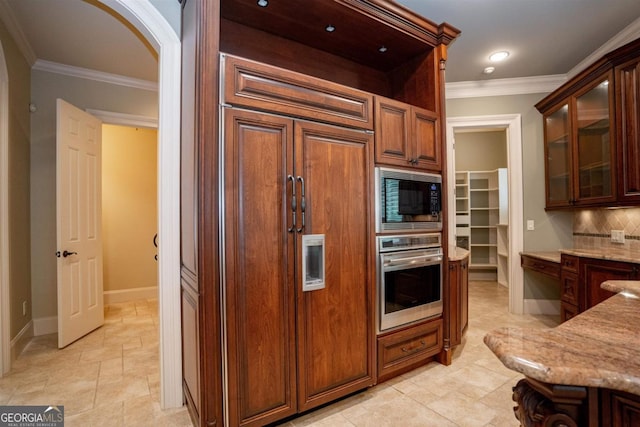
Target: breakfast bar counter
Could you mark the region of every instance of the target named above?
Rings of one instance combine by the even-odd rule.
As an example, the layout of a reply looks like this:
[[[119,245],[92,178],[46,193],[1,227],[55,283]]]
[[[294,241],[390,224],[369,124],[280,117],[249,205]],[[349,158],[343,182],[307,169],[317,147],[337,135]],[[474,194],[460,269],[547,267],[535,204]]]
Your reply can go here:
[[[611,281],[603,282],[602,288],[619,293],[552,329],[502,328],[489,332],[483,340],[505,366],[526,376],[514,389],[514,399],[520,405],[514,409],[523,426],[553,425],[550,420],[560,420],[570,426],[623,425],[640,425],[636,424],[619,424],[614,421],[620,417],[640,422],[640,335],[637,328],[640,323],[640,281]]]

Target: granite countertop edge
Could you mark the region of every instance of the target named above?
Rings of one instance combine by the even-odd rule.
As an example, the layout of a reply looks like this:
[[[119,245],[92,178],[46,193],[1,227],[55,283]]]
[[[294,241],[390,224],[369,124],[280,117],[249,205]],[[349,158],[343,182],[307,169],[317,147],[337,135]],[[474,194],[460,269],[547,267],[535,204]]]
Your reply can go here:
[[[570,249],[560,249],[556,251],[523,251],[519,254],[536,258],[552,262],[560,263],[562,254],[588,258],[607,260],[635,263],[640,264],[640,251],[621,248],[603,248],[599,249],[591,248],[572,248]]]
[[[640,337],[634,327],[640,320],[640,281],[609,281],[602,284],[603,288],[621,293],[610,298],[554,328],[547,329],[511,328],[502,328],[491,331],[484,338],[484,342],[506,367],[533,379],[547,383],[604,388],[640,395]]]

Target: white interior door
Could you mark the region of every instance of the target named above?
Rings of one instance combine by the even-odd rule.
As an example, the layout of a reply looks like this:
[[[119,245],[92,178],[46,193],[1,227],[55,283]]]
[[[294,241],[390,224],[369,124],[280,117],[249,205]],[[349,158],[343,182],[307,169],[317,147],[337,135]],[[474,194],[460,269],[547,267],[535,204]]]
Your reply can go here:
[[[57,214],[57,274],[58,342],[59,349],[64,347],[104,324],[101,217],[101,121],[93,116],[58,98],[57,103],[57,180],[56,184]]]

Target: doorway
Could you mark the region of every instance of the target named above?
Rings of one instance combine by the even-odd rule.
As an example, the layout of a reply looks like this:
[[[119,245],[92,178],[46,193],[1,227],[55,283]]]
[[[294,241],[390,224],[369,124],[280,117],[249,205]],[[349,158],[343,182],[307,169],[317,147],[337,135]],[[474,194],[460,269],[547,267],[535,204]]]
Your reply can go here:
[[[147,0],[132,2],[125,0],[98,0],[119,14],[127,21],[137,28],[158,53],[159,74],[158,91],[159,106],[158,123],[158,226],[159,234],[162,238],[162,245],[158,252],[158,276],[159,292],[158,296],[160,331],[160,380],[161,384],[160,403],[163,408],[178,407],[183,405],[182,386],[181,333],[180,324],[173,319],[180,318],[180,225],[179,219],[180,207],[180,114],[181,46],[179,37],[163,15]],[[0,354],[5,355],[10,349],[10,336],[3,334],[0,341]],[[3,309],[0,331],[8,330],[8,320]],[[0,177],[6,175],[8,166],[4,163],[0,163]],[[0,220],[7,212],[6,206],[0,205]],[[1,236],[0,245],[4,245],[6,238]],[[9,254],[0,254],[5,259]],[[3,292],[3,305],[6,298]],[[9,366],[2,366],[6,371]]]
[[[523,235],[522,162],[521,119],[519,114],[511,115],[463,117],[447,118],[447,178],[449,183],[456,183],[456,168],[455,141],[457,133],[496,131],[505,132],[507,165],[506,171],[508,210],[507,218],[508,226],[504,237],[508,242],[508,249],[504,254],[508,260],[505,280],[508,284],[509,296],[509,312],[516,314],[523,314],[524,306],[523,274],[519,261],[519,255],[523,247]],[[448,216],[449,224],[456,224],[456,201],[454,191],[449,191],[448,202],[449,209]],[[449,230],[449,241],[456,242],[456,227],[452,226]],[[498,261],[497,251],[498,237],[496,232],[496,262]],[[492,246],[494,241],[489,241]]]

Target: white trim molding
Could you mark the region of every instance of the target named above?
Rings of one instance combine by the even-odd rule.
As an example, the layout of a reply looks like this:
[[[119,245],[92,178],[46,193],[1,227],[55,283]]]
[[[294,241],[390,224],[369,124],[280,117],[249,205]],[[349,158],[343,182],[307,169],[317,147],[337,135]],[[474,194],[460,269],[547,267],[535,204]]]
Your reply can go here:
[[[108,124],[126,126],[147,128],[154,129],[158,129],[158,118],[152,117],[114,112],[94,109],[86,109],[86,112],[100,119],[104,124]]]
[[[448,182],[455,182],[455,166],[454,135],[457,130],[484,129],[505,129],[507,136],[509,218],[509,275],[509,311],[514,314],[523,314],[524,308],[524,286],[523,271],[520,265],[520,253],[523,249],[523,194],[521,115],[517,114],[509,114],[505,115],[476,116],[466,117],[447,117],[447,156]],[[455,209],[449,209],[448,220],[450,224],[455,224]],[[448,195],[448,206],[456,206],[453,191]],[[455,227],[449,227],[449,241],[454,241]]]
[[[37,59],[31,68],[35,70],[65,75],[80,78],[101,82],[151,91],[158,91],[158,85],[156,82],[129,77],[90,69],[67,65],[41,59]]]
[[[640,37],[640,17],[639,17],[617,34],[571,69],[567,74],[567,78],[571,78],[578,74],[606,54]]]
[[[10,342],[10,346],[11,360],[15,360],[21,353],[34,335],[33,321],[29,321],[18,333]]]
[[[9,143],[9,101],[8,74],[2,44],[0,42],[0,378],[10,370],[11,363],[10,336],[10,267],[9,234]]]
[[[162,408],[181,407],[183,403],[182,382],[182,356],[180,286],[180,155],[181,79],[181,46],[179,37],[168,22],[152,4],[149,0],[98,0],[102,3],[116,11],[137,28],[159,52],[159,63],[158,188],[158,225],[161,244],[158,253],[158,263],[160,342],[159,348],[160,358],[160,404]]]
[[[469,81],[446,83],[446,89],[445,91],[447,99],[483,97],[529,94],[536,93],[549,93],[561,86],[567,79],[566,75],[549,75],[543,76],[487,80]]]
[[[38,336],[52,334],[58,332],[58,320],[57,316],[48,316],[50,317],[33,318],[33,336]]]

